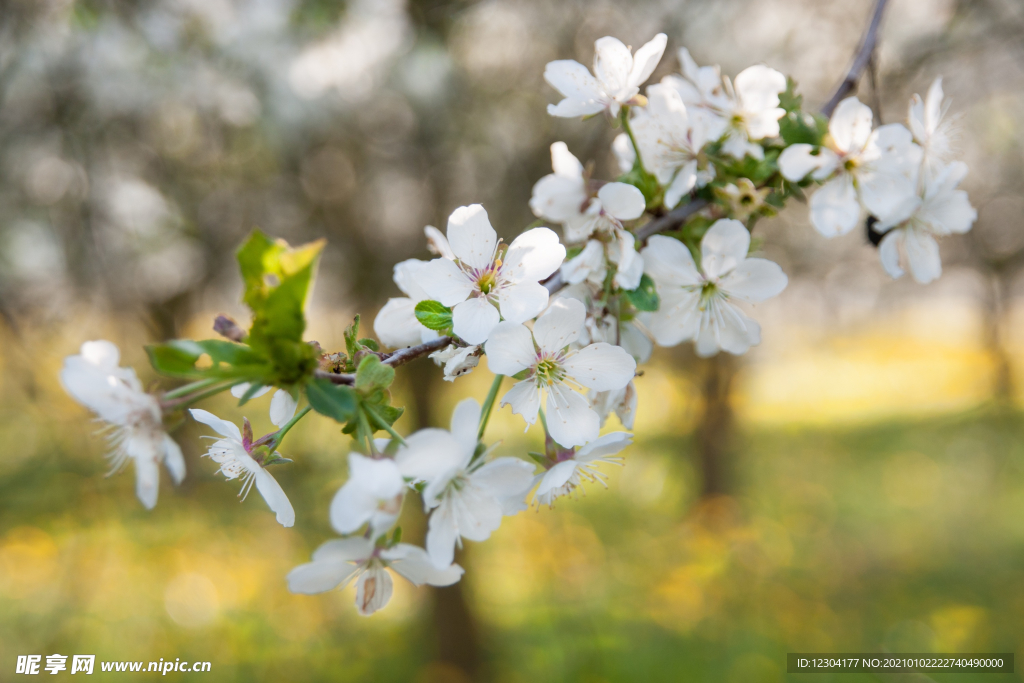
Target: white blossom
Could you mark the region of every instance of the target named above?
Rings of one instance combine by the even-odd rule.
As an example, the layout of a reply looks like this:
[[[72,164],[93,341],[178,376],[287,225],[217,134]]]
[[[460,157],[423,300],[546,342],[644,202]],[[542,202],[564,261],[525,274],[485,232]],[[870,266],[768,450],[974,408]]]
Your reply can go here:
[[[280,485],[264,466],[253,458],[251,452],[254,448],[251,431],[247,427],[245,436],[234,423],[220,418],[207,411],[199,409],[190,409],[191,416],[198,422],[208,425],[223,437],[212,444],[205,455],[220,465],[218,472],[224,475],[227,480],[242,479],[242,486],[239,495],[244,501],[254,484],[276,516],[277,522],[286,527],[294,526],[295,515],[293,507]]]
[[[699,107],[688,110],[677,90],[665,84],[656,84],[647,89],[648,107],[634,118],[631,125],[641,151],[641,156],[646,169],[654,175],[665,190],[664,205],[671,209],[678,205],[681,199],[696,187],[701,187],[712,179],[715,173],[713,165],[702,163],[701,154],[705,145],[720,138],[725,128],[724,120]]]
[[[613,117],[617,115],[621,106],[634,103],[640,87],[651,75],[662,57],[667,41],[667,35],[660,33],[634,53],[615,37],[605,37],[595,41],[595,51],[593,75],[581,64],[573,60],[559,60],[550,62],[545,66],[544,79],[563,95],[564,99],[556,105],[548,105],[548,113],[553,116],[564,117],[590,116],[607,110]]]
[[[591,407],[598,415],[600,419],[600,426],[603,427],[608,417],[614,412],[618,417],[623,427],[631,430],[634,426],[638,404],[638,397],[634,382],[630,381],[625,387],[615,390],[599,392],[591,390],[588,394],[588,401]]]
[[[608,391],[624,387],[634,376],[637,362],[621,348],[604,342],[595,343],[578,350],[569,346],[579,338],[586,316],[585,306],[576,299],[558,298],[538,319],[531,330],[522,325],[504,322],[494,329],[485,346],[489,368],[496,374],[513,375],[527,370],[527,377],[512,387],[501,400],[501,406],[510,405],[513,412],[522,416],[529,426],[535,422],[545,395],[547,399],[547,427],[552,438],[563,447],[579,446],[596,439],[599,429],[599,418],[586,401],[574,388],[586,387],[598,391]]]
[[[565,250],[555,233],[546,227],[534,228],[519,235],[504,254],[504,259],[498,258],[498,239],[483,207],[477,204],[458,208],[449,218],[447,236],[455,260],[442,257],[429,262],[415,274],[416,281],[429,297],[453,308],[452,316],[454,333],[470,344],[481,344],[500,319],[520,323],[532,318],[542,311],[548,302],[548,290],[538,282],[545,279],[557,269],[565,257]]]
[[[481,345],[473,345],[462,347],[455,344],[450,344],[446,347],[432,353],[428,356],[439,365],[445,366],[443,380],[453,382],[455,378],[468,374],[480,363]]]
[[[796,144],[788,146],[779,157],[780,173],[794,183],[808,176],[817,181],[827,181],[810,198],[811,221],[823,236],[831,237],[847,233],[858,224],[861,214],[861,205],[880,220],[887,220],[890,216],[904,214],[913,203],[914,185],[911,178],[920,160],[920,148],[914,144],[910,131],[900,124],[889,124],[872,131],[873,111],[854,97],[849,97],[839,103],[829,122],[829,135],[824,146],[817,148],[808,144]]]
[[[622,458],[614,456],[631,443],[633,434],[626,432],[614,432],[605,435],[587,444],[567,458],[560,461],[539,477],[539,482],[533,498],[538,504],[551,506],[556,499],[569,494],[579,488],[583,481],[598,482],[607,487],[607,475],[596,468],[600,463],[623,464]]]
[[[397,348],[416,345],[437,338],[438,333],[423,326],[415,316],[415,307],[417,303],[430,298],[418,284],[416,274],[428,263],[417,259],[409,259],[394,265],[393,276],[394,282],[406,296],[390,298],[375,318],[373,325],[375,334],[383,345],[392,348]],[[427,232],[429,240],[432,233]],[[427,225],[428,229],[436,230]]]
[[[164,431],[162,423],[162,410],[157,398],[143,391],[142,386],[133,369],[119,367],[119,349],[107,340],[83,342],[79,355],[70,356],[65,359],[60,378],[65,390],[77,401],[97,414],[99,419],[107,423],[112,431],[109,439],[112,449],[108,457],[111,463],[111,474],[121,469],[129,459],[134,461],[136,473],[136,494],[146,508],[152,509],[157,502],[159,486],[159,464],[163,462],[177,485],[184,479],[185,465],[180,448]]]
[[[478,444],[477,434],[481,410],[475,399],[466,399],[458,404],[452,416],[450,431],[436,429],[422,430],[410,436],[396,454],[396,463],[406,477],[427,483],[422,493],[426,510],[431,510],[426,541],[427,551],[435,567],[445,567],[452,563],[455,546],[463,540],[485,541],[499,526],[503,516],[514,514],[525,507],[525,496],[532,483],[533,465],[517,458],[505,457],[485,462],[485,452],[474,460]]]
[[[763,65],[751,66],[739,73],[733,81],[721,75],[717,67],[698,67],[684,47],[679,54],[683,76],[667,76],[662,80],[663,84],[676,90],[689,111],[703,109],[721,121],[725,136],[721,151],[739,160],[748,155],[759,160],[764,158],[763,148],[754,142],[778,136],[780,131],[778,121],[786,113],[780,106],[779,95],[787,90],[787,81],[782,73]]]
[[[375,539],[390,529],[395,523],[401,510],[406,483],[395,461],[389,458],[372,459],[357,453],[350,453],[348,458],[349,464],[349,478],[334,496],[330,508],[330,520],[335,530],[342,534],[351,534],[365,524],[369,525],[370,537]]]
[[[907,213],[876,224],[875,229],[881,233],[887,233],[879,245],[879,254],[886,271],[894,278],[900,277],[904,272],[900,265],[900,254],[916,282],[925,284],[941,276],[941,261],[935,237],[969,232],[978,214],[971,205],[966,191],[956,189],[967,172],[967,166],[961,162],[953,162],[925,178],[923,167],[919,192]]]
[[[646,315],[646,325],[660,346],[673,346],[687,340],[695,340],[697,355],[710,356],[722,350],[739,355],[760,342],[760,326],[737,308],[733,301],[759,302],[778,295],[787,285],[787,278],[778,265],[765,259],[747,257],[751,237],[743,224],[733,219],[720,219],[714,223],[702,239],[700,267],[695,263],[689,250],[678,240],[660,235],[652,236],[643,252],[648,273],[655,282],[661,301],[659,311]]]
[[[391,547],[380,546],[363,536],[328,541],[320,546],[312,555],[312,562],[294,568],[287,576],[289,590],[294,593],[314,594],[348,586],[353,580],[357,581],[356,606],[360,615],[368,616],[381,609],[389,602],[393,589],[392,579],[387,569],[396,572],[417,586],[423,585],[446,586],[458,582],[464,571],[458,564],[452,564],[442,569],[436,569],[422,548],[401,542]]]

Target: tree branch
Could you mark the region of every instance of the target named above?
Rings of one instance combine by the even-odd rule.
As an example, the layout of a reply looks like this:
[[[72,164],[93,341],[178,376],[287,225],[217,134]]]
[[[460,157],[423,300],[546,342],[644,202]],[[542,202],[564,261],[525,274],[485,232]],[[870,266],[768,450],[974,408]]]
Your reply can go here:
[[[452,342],[452,338],[446,336],[415,346],[407,347],[388,354],[382,354],[382,363],[396,367],[402,365],[446,346]],[[318,370],[313,373],[316,378],[327,379],[336,384],[353,385],[355,381],[355,374],[335,373]]]
[[[643,243],[650,237],[658,233],[674,229],[680,226],[691,216],[708,206],[708,201],[703,199],[695,199],[684,205],[680,206],[663,216],[650,221],[638,229],[635,234],[636,241]]]
[[[840,101],[849,95],[855,88],[863,72],[867,67],[877,44],[878,32],[880,25],[888,0],[876,0],[870,22],[862,38],[853,62],[845,78],[840,84],[829,101],[822,108],[821,113],[826,116],[830,116]]]

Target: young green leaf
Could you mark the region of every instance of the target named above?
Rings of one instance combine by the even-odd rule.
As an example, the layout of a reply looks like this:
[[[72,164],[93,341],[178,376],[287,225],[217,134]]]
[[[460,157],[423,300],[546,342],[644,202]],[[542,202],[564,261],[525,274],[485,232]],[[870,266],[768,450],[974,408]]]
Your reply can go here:
[[[624,293],[629,301],[637,310],[650,312],[657,311],[660,303],[659,297],[657,293],[654,281],[645,273],[641,279],[639,286],[633,290],[626,290]]]
[[[352,388],[344,385],[336,385],[326,378],[317,378],[310,381],[306,386],[306,396],[314,410],[341,423],[349,423],[355,418],[358,405],[358,396]]]
[[[417,319],[423,326],[436,331],[442,331],[448,329],[452,326],[452,310],[439,302],[431,300],[424,300],[416,304],[415,309],[415,314]]]
[[[367,355],[360,363],[356,375],[355,388],[362,393],[369,393],[376,389],[386,390],[394,380],[395,372],[393,367],[383,364],[377,355]]]

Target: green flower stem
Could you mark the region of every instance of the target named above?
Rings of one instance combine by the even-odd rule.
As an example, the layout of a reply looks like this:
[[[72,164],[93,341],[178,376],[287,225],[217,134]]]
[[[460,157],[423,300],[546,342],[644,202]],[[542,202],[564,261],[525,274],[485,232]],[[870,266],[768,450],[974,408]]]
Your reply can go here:
[[[364,403],[363,407],[365,411],[373,420],[377,424],[379,428],[386,431],[402,445],[406,445],[406,443],[402,437],[368,404]]]
[[[482,440],[500,388],[505,375],[496,375],[483,405],[478,432],[478,441]]]
[[[634,149],[637,161],[641,170],[645,173],[648,173],[642,160],[640,151],[629,121],[629,106],[622,106],[620,110],[620,119],[624,129]]]
[[[184,396],[194,391],[206,388],[220,381],[216,378],[207,378],[209,379],[200,380],[190,383],[164,393],[163,397],[166,399],[172,399]]]
[[[167,401],[161,401],[161,408],[165,411],[181,409],[198,401],[215,395],[234,386],[239,381],[232,379],[215,384],[204,390]]]
[[[543,409],[538,409],[538,415],[544,431],[546,436],[549,434],[544,411]]]
[[[272,451],[279,448],[285,436],[292,428],[296,423],[313,409],[308,405],[299,411],[283,426],[275,433],[272,436],[267,445]]]

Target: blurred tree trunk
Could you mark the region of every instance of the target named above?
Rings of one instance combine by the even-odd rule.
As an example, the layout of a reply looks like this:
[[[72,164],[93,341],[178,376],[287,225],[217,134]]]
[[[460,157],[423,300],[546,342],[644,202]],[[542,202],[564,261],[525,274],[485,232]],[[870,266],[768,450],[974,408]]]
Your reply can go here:
[[[1007,269],[997,264],[988,271],[988,296],[983,308],[984,320],[984,345],[993,361],[994,367],[992,394],[996,403],[1005,404],[1012,402],[1014,391],[1014,383],[1012,375],[1012,362],[1004,343],[1004,338],[1007,309],[1008,274]]]
[[[453,680],[479,680],[481,657],[476,621],[467,601],[463,581],[450,586],[429,589],[432,594],[431,631],[433,635],[435,662],[441,665],[439,671],[449,671],[453,676]],[[421,361],[407,365],[416,416],[416,429],[448,425],[436,415],[436,398],[442,391],[440,374],[431,362]],[[457,550],[455,561],[465,567],[466,555],[465,550]]]
[[[697,376],[700,383],[702,400],[702,411],[696,427],[695,440],[702,477],[702,496],[708,497],[728,492],[730,488],[731,451],[735,427],[734,414],[731,397],[731,390],[738,366],[738,359],[731,354],[721,352],[714,357],[697,360]]]

